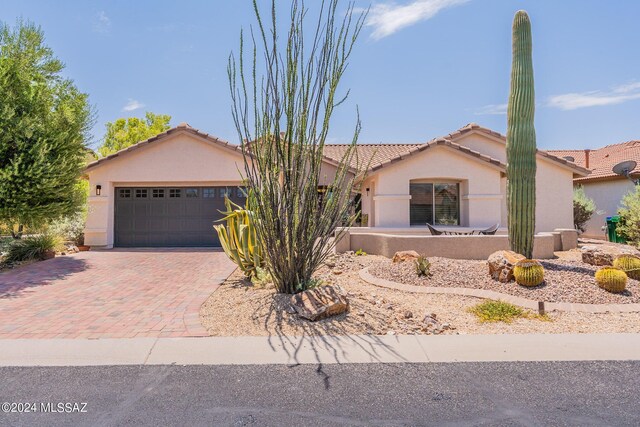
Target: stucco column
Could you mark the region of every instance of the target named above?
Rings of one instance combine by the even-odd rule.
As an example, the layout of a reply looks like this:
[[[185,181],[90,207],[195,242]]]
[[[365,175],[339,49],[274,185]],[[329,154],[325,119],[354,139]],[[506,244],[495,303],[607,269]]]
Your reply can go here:
[[[374,196],[375,206],[375,227],[410,227],[410,204],[411,196],[408,194],[379,194]]]

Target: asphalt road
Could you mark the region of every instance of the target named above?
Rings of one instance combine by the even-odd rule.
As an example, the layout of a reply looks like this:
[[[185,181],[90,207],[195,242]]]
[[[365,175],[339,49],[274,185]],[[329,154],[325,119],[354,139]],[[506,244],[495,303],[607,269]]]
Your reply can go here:
[[[521,426],[563,425],[574,426],[640,426],[640,362],[527,362],[523,363],[460,363],[442,364],[286,366],[278,365],[230,366],[143,366],[44,368],[0,368],[0,402],[43,403],[87,403],[83,413],[0,413],[0,425],[76,425],[99,426],[144,425],[299,426]],[[66,408],[80,411],[81,406]]]

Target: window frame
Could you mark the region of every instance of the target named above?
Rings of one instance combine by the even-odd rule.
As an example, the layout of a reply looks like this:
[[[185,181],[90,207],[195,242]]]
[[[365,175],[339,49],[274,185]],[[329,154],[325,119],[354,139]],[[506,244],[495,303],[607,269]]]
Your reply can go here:
[[[431,217],[433,218],[432,225],[453,226],[460,226],[461,222],[461,202],[460,197],[461,184],[459,181],[433,180],[421,180],[419,181],[409,182],[409,194],[413,197],[411,193],[411,185],[431,185]],[[456,209],[456,224],[439,223],[436,214],[437,205],[436,204],[436,185],[456,185],[456,195],[457,193],[455,211]],[[412,197],[409,201],[410,207],[410,215],[409,222],[410,226],[426,226],[426,224],[412,224],[411,211],[411,206],[413,199]]]

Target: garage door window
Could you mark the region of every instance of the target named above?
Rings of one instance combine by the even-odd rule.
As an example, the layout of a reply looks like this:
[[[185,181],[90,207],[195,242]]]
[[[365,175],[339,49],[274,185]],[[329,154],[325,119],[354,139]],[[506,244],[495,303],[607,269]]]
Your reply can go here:
[[[225,197],[231,197],[232,193],[232,190],[228,188],[220,188],[220,197],[224,198]]]
[[[147,198],[148,194],[148,193],[147,189],[136,189],[135,192],[135,197],[138,198]]]
[[[164,198],[165,196],[165,190],[163,189],[153,189],[152,192],[152,197],[155,198]]]
[[[197,198],[198,196],[198,189],[196,188],[189,188],[185,190],[186,197],[189,198]]]
[[[131,196],[131,190],[129,189],[120,189],[119,192],[119,197],[122,198],[130,198]]]
[[[214,198],[215,196],[215,189],[213,188],[204,188],[203,191],[203,197],[206,198]]]
[[[237,190],[237,197],[240,198],[246,198],[247,196],[247,192],[246,188],[242,187],[238,187]]]
[[[180,198],[181,196],[181,189],[169,189],[169,197],[172,198]]]

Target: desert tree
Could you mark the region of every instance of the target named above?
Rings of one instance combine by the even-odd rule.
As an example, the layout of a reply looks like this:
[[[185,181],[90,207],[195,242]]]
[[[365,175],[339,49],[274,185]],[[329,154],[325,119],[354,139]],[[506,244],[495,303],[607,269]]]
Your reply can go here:
[[[8,226],[16,237],[21,237],[23,226],[39,226],[62,216],[75,213],[83,203],[84,195],[78,183],[87,155],[85,146],[93,120],[93,114],[86,94],[80,92],[71,80],[63,77],[62,73],[64,66],[44,43],[44,34],[40,28],[29,22],[19,21],[14,28],[0,22],[0,222]]]
[[[312,275],[333,251],[335,239],[339,239],[344,231],[355,219],[351,209],[352,198],[362,178],[352,166],[358,163],[355,149],[361,126],[357,116],[353,134],[341,160],[335,167],[335,174],[326,187],[323,197],[318,194],[323,178],[324,149],[335,108],[345,101],[349,91],[339,94],[339,84],[347,68],[349,59],[367,12],[356,12],[352,3],[339,10],[339,0],[324,0],[313,5],[318,8],[318,16],[312,19],[303,1],[293,0],[286,20],[281,23],[276,12],[276,0],[272,0],[267,21],[254,0],[256,27],[251,29],[249,40],[241,32],[239,55],[230,54],[228,69],[233,115],[244,158],[244,177],[252,193],[249,207],[255,214],[257,231],[265,250],[266,266],[279,292],[294,293],[306,290],[313,285]],[[311,28],[308,33],[306,26],[310,21]]]

